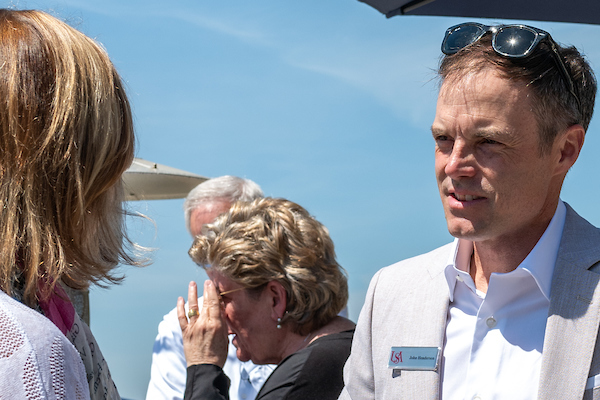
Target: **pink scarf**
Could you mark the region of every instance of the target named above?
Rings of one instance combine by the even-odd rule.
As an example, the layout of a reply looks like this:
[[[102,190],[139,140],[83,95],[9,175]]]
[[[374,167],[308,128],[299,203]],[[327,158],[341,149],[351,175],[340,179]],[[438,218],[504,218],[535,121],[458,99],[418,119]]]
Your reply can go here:
[[[68,336],[68,332],[70,332],[74,324],[76,312],[68,296],[60,284],[56,284],[53,295],[46,301],[39,301],[39,305],[45,316],[51,320],[61,331],[66,336]]]

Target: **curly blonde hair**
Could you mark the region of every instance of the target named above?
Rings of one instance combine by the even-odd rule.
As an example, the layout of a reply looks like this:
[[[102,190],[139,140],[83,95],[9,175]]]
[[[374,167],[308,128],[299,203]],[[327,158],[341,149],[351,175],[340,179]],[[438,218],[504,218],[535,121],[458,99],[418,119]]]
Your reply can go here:
[[[33,307],[38,300],[48,298],[59,279],[74,289],[86,288],[90,282],[119,281],[110,271],[120,263],[137,264],[126,248],[131,243],[125,233],[122,200],[121,175],[132,162],[134,154],[134,136],[130,106],[115,68],[99,44],[56,18],[40,11],[0,9],[0,116],[0,284],[3,291],[10,294],[18,287],[26,303]]]
[[[235,202],[227,213],[221,214],[213,224],[204,225],[203,234],[196,238],[189,252],[192,259],[200,266],[216,271],[231,280],[249,289],[262,289],[269,281],[277,281],[285,288],[287,295],[287,309],[283,321],[292,324],[295,332],[305,334],[326,325],[345,307],[348,299],[348,290],[346,272],[336,261],[333,243],[326,227],[317,221],[301,206],[285,199],[263,198],[248,202]]]

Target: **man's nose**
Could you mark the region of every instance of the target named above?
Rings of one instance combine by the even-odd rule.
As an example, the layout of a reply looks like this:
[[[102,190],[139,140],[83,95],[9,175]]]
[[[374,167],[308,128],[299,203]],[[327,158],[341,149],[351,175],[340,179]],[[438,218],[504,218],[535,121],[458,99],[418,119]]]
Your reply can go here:
[[[467,144],[463,141],[457,140],[454,144],[446,164],[445,169],[446,175],[452,178],[470,177],[474,176],[476,171],[475,166],[476,161],[474,156],[472,147]]]

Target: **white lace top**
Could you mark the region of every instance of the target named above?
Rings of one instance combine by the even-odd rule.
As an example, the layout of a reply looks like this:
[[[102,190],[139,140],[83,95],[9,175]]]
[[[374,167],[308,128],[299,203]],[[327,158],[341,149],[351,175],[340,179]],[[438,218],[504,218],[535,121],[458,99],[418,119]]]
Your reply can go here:
[[[0,399],[59,399],[72,400],[89,399],[89,390],[84,367],[79,353],[62,332],[48,319],[39,313],[13,299],[0,290]]]

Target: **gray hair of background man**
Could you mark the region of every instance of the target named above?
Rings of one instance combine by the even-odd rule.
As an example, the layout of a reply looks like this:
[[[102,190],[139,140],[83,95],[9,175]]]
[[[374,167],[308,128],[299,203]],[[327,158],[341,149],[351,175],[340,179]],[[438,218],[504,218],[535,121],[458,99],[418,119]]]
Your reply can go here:
[[[261,190],[260,186],[251,180],[228,175],[210,179],[200,184],[190,191],[183,204],[186,226],[190,232],[190,218],[192,210],[202,204],[217,200],[232,203],[236,201],[251,201],[255,199],[264,197],[263,191]]]

